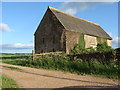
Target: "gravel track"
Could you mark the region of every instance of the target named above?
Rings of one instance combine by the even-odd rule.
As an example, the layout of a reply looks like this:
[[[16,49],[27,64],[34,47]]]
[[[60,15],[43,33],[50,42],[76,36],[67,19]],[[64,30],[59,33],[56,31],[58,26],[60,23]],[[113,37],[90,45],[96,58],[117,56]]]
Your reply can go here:
[[[65,72],[52,70],[41,69],[37,69],[33,68],[20,66],[7,64],[3,63],[0,63],[0,65],[8,66],[12,66],[17,67],[23,69],[21,70],[15,70],[8,68],[6,68],[2,67],[1,70],[2,68],[2,73],[3,73],[8,76],[15,80],[18,84],[20,88],[56,88],[73,87],[98,87],[96,88],[102,87],[106,88],[111,87],[117,87],[118,83],[118,80],[105,78],[98,77],[87,75],[81,76],[83,75],[78,75]]]

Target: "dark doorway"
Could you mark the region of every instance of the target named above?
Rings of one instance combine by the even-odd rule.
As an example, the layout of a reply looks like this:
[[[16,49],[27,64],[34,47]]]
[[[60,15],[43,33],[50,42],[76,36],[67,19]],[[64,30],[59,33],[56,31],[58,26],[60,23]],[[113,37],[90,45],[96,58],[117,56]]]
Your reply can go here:
[[[53,49],[53,52],[55,52],[55,49]]]
[[[43,53],[43,50],[41,50],[41,53]]]

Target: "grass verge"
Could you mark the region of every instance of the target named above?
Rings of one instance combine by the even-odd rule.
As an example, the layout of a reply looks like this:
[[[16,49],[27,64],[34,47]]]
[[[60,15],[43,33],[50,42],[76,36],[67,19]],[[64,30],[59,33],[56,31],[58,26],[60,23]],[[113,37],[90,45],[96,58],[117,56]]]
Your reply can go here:
[[[2,75],[2,89],[7,88],[18,88],[18,86],[14,80],[10,78],[3,74]]]
[[[7,66],[1,66],[3,67],[12,69],[17,70],[23,70],[19,68],[18,67],[8,66]]]

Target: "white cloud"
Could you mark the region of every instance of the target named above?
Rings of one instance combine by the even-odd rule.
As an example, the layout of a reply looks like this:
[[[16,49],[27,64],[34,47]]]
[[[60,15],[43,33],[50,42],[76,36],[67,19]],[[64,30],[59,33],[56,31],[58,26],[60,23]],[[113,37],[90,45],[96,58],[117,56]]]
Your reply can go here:
[[[0,23],[0,31],[7,32],[11,32],[12,29],[6,24],[2,23]]]
[[[1,46],[3,50],[7,50],[6,49],[8,50],[15,49],[33,49],[33,44],[26,44],[17,43],[13,44],[0,44],[0,48]]]
[[[112,33],[110,32],[106,32],[108,33],[110,37],[112,37]]]
[[[74,9],[70,8],[65,11],[65,12],[72,15],[76,14],[77,10],[76,12],[76,9]]]
[[[28,41],[31,43],[32,43],[35,41],[33,40]]]
[[[17,43],[13,45],[14,47],[19,48],[32,48],[33,46],[33,44],[25,44]]]
[[[112,43],[113,47],[117,48],[120,47],[120,37],[113,37]]]
[[[116,36],[114,36],[111,32],[107,32],[110,36],[111,38],[112,36],[112,46],[113,48],[117,48],[120,47],[120,37]]]
[[[74,15],[78,12],[81,11],[92,8],[96,7],[98,5],[106,3],[107,2],[66,2],[62,3],[62,6],[60,8],[61,10],[66,12],[67,13],[72,14],[70,15]]]

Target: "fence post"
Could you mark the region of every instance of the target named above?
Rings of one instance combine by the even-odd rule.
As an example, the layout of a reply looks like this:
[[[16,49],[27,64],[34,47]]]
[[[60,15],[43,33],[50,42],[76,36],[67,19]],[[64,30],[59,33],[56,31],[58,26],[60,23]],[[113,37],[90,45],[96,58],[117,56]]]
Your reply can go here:
[[[33,61],[34,61],[35,55],[35,50],[32,50]]]

